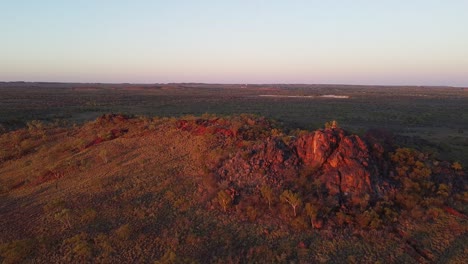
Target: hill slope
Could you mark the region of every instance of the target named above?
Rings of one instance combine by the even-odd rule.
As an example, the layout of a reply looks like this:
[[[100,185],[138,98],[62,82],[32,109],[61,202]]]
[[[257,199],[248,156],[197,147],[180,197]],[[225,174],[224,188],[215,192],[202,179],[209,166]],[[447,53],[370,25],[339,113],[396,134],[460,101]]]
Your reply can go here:
[[[155,262],[289,262],[352,262],[367,263],[431,262],[446,261],[460,264],[467,257],[466,176],[460,165],[436,160],[414,149],[394,147],[392,136],[374,131],[361,138],[331,124],[325,129],[314,131],[286,131],[273,121],[260,117],[245,115],[223,118],[214,116],[175,118],[130,118],[118,115],[106,115],[78,127],[47,127],[35,121],[28,128],[3,134],[0,138],[0,256],[4,262]]]

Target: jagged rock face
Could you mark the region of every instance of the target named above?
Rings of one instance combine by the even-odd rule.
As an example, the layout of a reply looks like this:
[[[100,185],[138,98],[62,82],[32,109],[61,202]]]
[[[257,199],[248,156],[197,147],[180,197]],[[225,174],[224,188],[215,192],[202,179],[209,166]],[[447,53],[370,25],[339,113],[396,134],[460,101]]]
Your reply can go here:
[[[376,176],[376,172],[373,159],[366,144],[362,139],[355,135],[348,135],[343,129],[327,129],[316,131],[301,137],[297,140],[296,149],[298,154],[305,166],[311,166],[317,170],[311,177],[318,177],[326,187],[331,195],[339,195],[341,202],[352,203],[353,199],[367,195],[374,195],[373,191],[371,178]]]
[[[324,173],[322,177],[331,194],[339,194],[345,197],[352,195],[363,195],[371,192],[371,177],[369,169],[369,153],[366,145],[358,136],[347,136],[339,140],[340,141],[339,145],[329,157],[323,169]]]
[[[338,143],[339,138],[333,133],[327,133],[330,131],[321,131],[319,130],[303,136],[299,138],[296,144],[296,148],[298,156],[302,159],[303,163],[308,166],[315,167],[319,167],[323,165],[327,158],[331,155],[333,151],[336,147]]]
[[[375,143],[370,147],[359,137],[355,135],[350,135],[341,129],[335,128],[333,129],[318,130],[301,136],[287,146],[281,139],[270,138],[243,151],[239,152],[225,162],[216,170],[221,179],[233,182],[237,182],[236,186],[249,187],[254,187],[265,183],[279,185],[289,177],[296,177],[306,168],[312,172],[309,176],[319,180],[326,188],[329,194],[336,196],[342,205],[353,205],[357,203],[362,203],[362,197],[372,197],[378,194],[377,186],[379,182],[381,168],[380,163],[382,147]],[[374,152],[381,154],[376,156]]]

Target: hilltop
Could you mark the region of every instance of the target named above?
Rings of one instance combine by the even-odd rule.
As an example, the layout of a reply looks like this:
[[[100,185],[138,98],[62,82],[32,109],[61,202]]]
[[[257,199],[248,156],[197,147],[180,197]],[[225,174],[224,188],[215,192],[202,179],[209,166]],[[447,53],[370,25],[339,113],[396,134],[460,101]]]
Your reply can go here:
[[[206,113],[221,115],[239,115],[245,113],[252,113],[282,122],[286,127],[306,129],[312,131],[321,128],[326,121],[335,120],[352,133],[362,136],[371,128],[385,129],[405,138],[400,146],[412,147],[437,155],[439,159],[457,161],[468,168],[468,116],[461,114],[468,112],[468,88],[404,86],[378,86],[266,84],[260,85],[210,84],[151,84],[145,85],[129,84],[57,83],[20,83],[0,83],[0,133],[26,127],[28,123],[38,119],[44,123],[76,124],[81,125],[108,113],[123,113],[129,115],[181,117],[188,114],[200,116]]]
[[[467,205],[466,174],[460,163],[440,160],[421,150],[401,146],[399,137],[383,130],[371,130],[361,136],[350,133],[334,122],[328,122],[324,128],[312,131],[290,128],[265,117],[244,114],[225,117],[210,115],[169,118],[128,117],[124,115],[106,114],[91,122],[73,126],[52,125],[36,121],[28,123],[28,127],[0,134],[0,257],[6,262],[152,262],[157,261],[161,263],[198,262],[341,262],[360,263],[441,262],[461,263],[466,259],[467,229]]]

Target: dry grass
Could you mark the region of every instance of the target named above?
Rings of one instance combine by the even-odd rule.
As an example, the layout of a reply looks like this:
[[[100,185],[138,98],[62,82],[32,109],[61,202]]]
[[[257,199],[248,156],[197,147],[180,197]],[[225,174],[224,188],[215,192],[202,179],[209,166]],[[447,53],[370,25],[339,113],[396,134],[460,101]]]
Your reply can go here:
[[[69,129],[54,127],[24,129],[0,135],[1,156],[0,171],[0,257],[5,263],[26,262],[45,263],[82,262],[161,262],[228,263],[255,262],[282,263],[288,262],[303,263],[318,262],[381,263],[444,262],[459,263],[467,257],[467,219],[446,215],[443,211],[437,219],[426,222],[411,221],[401,222],[398,228],[405,231],[405,238],[388,229],[373,230],[352,228],[335,229],[330,227],[320,230],[309,227],[309,220],[298,214],[298,218],[291,217],[291,208],[285,205],[284,216],[275,217],[274,213],[284,210],[278,205],[270,210],[259,194],[247,204],[234,204],[223,213],[216,200],[221,185],[207,173],[207,168],[227,157],[232,150],[227,143],[212,135],[198,135],[177,128],[176,119],[143,118],[125,119],[117,117],[107,117]],[[116,130],[128,131],[115,138],[109,137],[96,144],[96,140]],[[417,240],[416,246],[428,251],[429,261],[411,245],[410,240]]]

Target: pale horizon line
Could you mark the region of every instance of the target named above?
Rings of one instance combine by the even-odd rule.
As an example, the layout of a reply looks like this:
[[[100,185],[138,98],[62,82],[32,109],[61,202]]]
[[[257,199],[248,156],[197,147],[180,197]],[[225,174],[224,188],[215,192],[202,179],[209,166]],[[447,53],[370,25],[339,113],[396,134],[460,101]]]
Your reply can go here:
[[[307,83],[303,82],[293,83],[282,82],[274,83],[252,82],[245,83],[241,82],[236,83],[234,82],[186,82],[187,81],[181,82],[91,82],[69,81],[24,81],[20,80],[8,81],[4,81],[0,80],[0,83],[23,83],[52,84],[84,84],[89,85],[93,84],[106,85],[179,85],[183,84],[202,85],[238,85],[242,86],[247,85],[300,85],[323,86],[362,86],[395,87],[406,87],[447,88],[468,88],[468,86],[448,85],[419,84],[367,84],[361,83],[357,84],[347,83]]]

